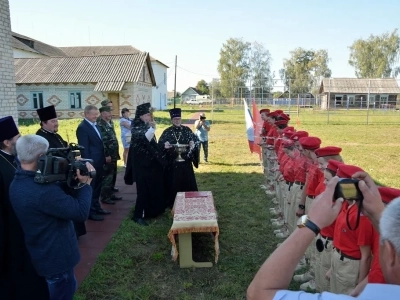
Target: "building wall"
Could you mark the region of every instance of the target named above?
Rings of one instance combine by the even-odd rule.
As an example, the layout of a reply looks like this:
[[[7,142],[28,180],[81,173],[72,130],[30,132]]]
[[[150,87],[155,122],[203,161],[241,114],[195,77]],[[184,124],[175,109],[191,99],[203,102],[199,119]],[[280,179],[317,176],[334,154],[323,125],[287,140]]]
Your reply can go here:
[[[101,106],[100,102],[108,96],[104,93],[93,91],[95,84],[43,84],[39,85],[33,84],[31,85],[17,85],[17,93],[16,100],[18,111],[18,117],[21,119],[28,119],[37,118],[36,110],[33,106],[32,93],[37,92],[43,92],[43,106],[55,105],[58,116],[60,119],[71,118],[81,118],[83,115],[83,110],[85,106],[90,104],[99,107]],[[70,92],[81,92],[81,108],[71,109],[70,106]]]
[[[332,93],[328,96],[330,94],[326,93],[321,96],[321,109],[328,109],[328,97],[330,97],[329,102],[329,109],[338,109],[345,108],[351,109],[353,108],[358,109],[367,107],[367,102],[368,94],[366,94]],[[369,94],[369,108],[378,108],[395,107],[397,100],[397,94]],[[340,100],[336,100],[336,97],[341,97],[343,98]]]
[[[47,57],[44,55],[32,52],[19,49],[15,48],[13,48],[13,57],[16,58],[36,58]]]
[[[155,61],[152,61],[152,66],[154,75],[156,82],[156,87],[153,87],[152,98],[152,106],[159,110],[163,110],[167,108],[167,68],[161,64]]]
[[[16,95],[15,80],[15,76],[13,54],[11,39],[11,34],[10,13],[8,0],[0,0],[0,117],[4,117],[10,115],[17,121],[17,107],[15,99]]]

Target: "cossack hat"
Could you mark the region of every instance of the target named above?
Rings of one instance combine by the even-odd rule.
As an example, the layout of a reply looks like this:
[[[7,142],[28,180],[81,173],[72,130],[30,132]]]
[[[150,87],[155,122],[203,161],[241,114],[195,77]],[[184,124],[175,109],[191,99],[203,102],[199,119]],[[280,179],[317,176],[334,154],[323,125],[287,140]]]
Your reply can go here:
[[[385,187],[380,186],[378,189],[381,196],[382,201],[386,203],[388,203],[395,199],[395,198],[400,197],[400,189],[393,188],[389,187]]]
[[[332,146],[326,146],[328,147],[323,147],[316,150],[315,153],[318,157],[322,157],[329,156],[338,155],[341,153],[342,149],[343,148]]]
[[[292,140],[297,141],[301,138],[303,137],[307,137],[309,136],[308,132],[304,131],[298,131],[294,133],[291,138]]]
[[[11,115],[6,117],[0,119],[0,142],[3,142],[4,140],[8,140],[19,134],[19,131]]]
[[[315,150],[319,148],[321,143],[321,140],[317,137],[311,137],[307,136],[309,137],[303,137],[299,139],[299,142],[303,149],[310,150]]]
[[[343,163],[338,165],[338,169],[337,170],[336,175],[341,178],[352,178],[352,177],[355,173],[360,171],[364,171],[364,170],[357,166],[352,165],[348,165]]]
[[[135,117],[138,118],[143,115],[150,113],[151,105],[150,103],[145,103],[138,105],[136,108]]]
[[[171,119],[176,118],[180,118],[181,116],[181,109],[179,108],[175,108],[170,110],[169,109],[170,117]]]
[[[101,101],[101,106],[106,106],[111,103],[112,103],[112,101],[108,99],[104,99],[106,100]]]
[[[44,122],[49,120],[57,118],[57,114],[55,110],[55,106],[53,105],[52,105],[42,108],[36,110],[40,120]]]
[[[335,173],[336,175],[338,168],[338,167],[340,164],[344,164],[341,162],[336,160],[330,159],[328,162],[328,164],[326,168],[327,169]]]

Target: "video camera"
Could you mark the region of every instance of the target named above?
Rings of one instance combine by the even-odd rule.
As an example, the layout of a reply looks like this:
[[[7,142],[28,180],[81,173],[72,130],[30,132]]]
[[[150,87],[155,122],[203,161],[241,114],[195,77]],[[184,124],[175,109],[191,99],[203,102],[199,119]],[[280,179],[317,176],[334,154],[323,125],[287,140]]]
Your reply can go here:
[[[80,156],[80,151],[85,147],[72,143],[68,147],[62,148],[49,148],[45,156],[41,156],[38,161],[38,167],[34,179],[36,183],[66,182],[68,187],[73,188],[80,188],[80,183],[76,178],[76,172],[79,168],[81,175],[93,178],[97,175],[95,171],[89,171],[86,166],[86,162],[93,163],[93,159],[84,159],[76,160],[76,156]]]

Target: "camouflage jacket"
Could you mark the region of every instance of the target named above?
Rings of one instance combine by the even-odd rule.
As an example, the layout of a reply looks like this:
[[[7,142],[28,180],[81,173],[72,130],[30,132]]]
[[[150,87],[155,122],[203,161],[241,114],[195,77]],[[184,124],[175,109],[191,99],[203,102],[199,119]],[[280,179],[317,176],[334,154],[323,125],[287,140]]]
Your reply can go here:
[[[120,159],[119,150],[119,146],[115,131],[112,125],[111,125],[102,119],[100,118],[97,123],[98,127],[99,127],[103,142],[106,156],[111,156],[112,161],[116,161]]]

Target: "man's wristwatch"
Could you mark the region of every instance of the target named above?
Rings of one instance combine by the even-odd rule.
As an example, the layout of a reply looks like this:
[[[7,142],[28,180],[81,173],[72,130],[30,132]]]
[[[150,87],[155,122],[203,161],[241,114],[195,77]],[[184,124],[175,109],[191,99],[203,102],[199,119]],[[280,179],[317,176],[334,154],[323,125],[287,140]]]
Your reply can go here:
[[[302,228],[306,227],[313,231],[317,237],[318,233],[319,235],[320,229],[314,222],[313,222],[309,219],[307,215],[304,215],[298,219],[297,226],[298,228]]]

